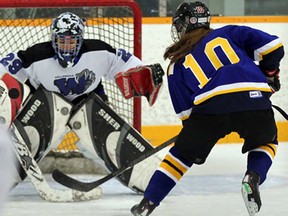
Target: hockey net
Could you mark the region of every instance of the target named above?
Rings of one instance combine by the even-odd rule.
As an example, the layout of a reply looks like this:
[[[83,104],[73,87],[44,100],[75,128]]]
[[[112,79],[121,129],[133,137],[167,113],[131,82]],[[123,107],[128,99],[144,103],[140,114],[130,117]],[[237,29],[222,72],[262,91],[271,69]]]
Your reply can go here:
[[[88,21],[88,25],[85,30],[84,38],[89,39],[99,39],[104,41],[116,48],[122,48],[141,58],[141,20],[142,16],[141,11],[137,4],[132,0],[85,0],[87,1],[71,0],[62,1],[52,0],[48,1],[40,0],[15,0],[13,1],[0,1],[0,56],[1,58],[11,52],[25,49],[34,44],[50,40],[50,25],[53,19],[62,13],[68,11],[74,13]],[[135,128],[140,132],[141,126],[141,98],[136,98],[128,100],[124,99],[114,82],[103,80],[105,91],[108,96],[109,100],[116,112]],[[64,138],[57,148],[51,152],[58,157],[72,157],[78,154],[78,149],[75,144],[78,140],[77,135],[70,131]]]

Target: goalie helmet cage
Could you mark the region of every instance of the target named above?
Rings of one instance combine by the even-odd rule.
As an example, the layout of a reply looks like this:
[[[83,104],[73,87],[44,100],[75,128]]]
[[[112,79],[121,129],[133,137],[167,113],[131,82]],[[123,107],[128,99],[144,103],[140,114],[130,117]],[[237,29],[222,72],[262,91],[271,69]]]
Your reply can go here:
[[[11,52],[25,49],[34,44],[50,40],[50,25],[53,19],[63,12],[70,11],[87,20],[88,24],[85,29],[84,38],[89,39],[99,39],[104,41],[116,48],[122,48],[132,53],[136,56],[141,59],[141,41],[142,13],[137,3],[133,0],[88,0],[84,1],[76,0],[67,0],[63,1],[59,0],[12,0],[0,1],[0,56],[1,58]],[[109,99],[115,111],[127,121],[131,125],[141,133],[141,98],[135,98],[128,100],[124,99],[115,83],[111,81],[103,80],[104,87]],[[73,133],[67,134],[57,150],[63,152],[77,151],[77,147],[73,144],[77,139]]]

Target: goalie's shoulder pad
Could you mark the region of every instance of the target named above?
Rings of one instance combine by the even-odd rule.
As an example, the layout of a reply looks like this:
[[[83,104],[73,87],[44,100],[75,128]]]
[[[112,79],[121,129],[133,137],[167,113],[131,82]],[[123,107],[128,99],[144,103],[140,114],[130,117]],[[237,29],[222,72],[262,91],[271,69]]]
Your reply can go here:
[[[30,93],[30,91],[29,87],[25,84],[19,81],[8,73],[5,73],[0,80],[0,124],[4,124],[6,126],[4,127],[9,127],[12,122],[23,105],[23,104]]]
[[[115,76],[115,80],[124,97],[127,99],[137,96],[145,96],[148,101],[150,106],[152,106],[156,100],[158,93],[163,81],[164,72],[160,64],[155,64],[142,66],[135,68],[133,68],[125,72],[120,72]]]

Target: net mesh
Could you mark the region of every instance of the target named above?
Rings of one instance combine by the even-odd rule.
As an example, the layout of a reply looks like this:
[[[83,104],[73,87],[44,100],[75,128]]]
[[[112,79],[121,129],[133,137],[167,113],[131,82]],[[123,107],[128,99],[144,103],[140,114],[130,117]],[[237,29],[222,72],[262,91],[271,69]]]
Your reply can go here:
[[[106,6],[105,4],[101,6],[73,7],[73,3],[69,2],[69,7],[57,7],[53,8],[53,2],[48,8],[34,7],[13,7],[6,8],[0,5],[0,56],[1,58],[12,52],[25,49],[28,47],[41,42],[50,41],[50,25],[53,19],[62,13],[68,11],[77,14],[78,16],[86,19],[88,24],[85,28],[84,38],[89,39],[99,39],[104,41],[116,48],[122,48],[132,53],[135,53],[134,37],[135,35],[133,12],[131,8],[127,6]],[[141,120],[137,119],[141,116],[135,114],[135,99],[125,100],[114,82],[108,81],[103,79],[104,88],[110,102],[116,112],[137,129],[138,126],[134,126]],[[78,148],[74,145],[79,139],[75,133],[69,132],[63,139],[58,148],[52,151],[65,153],[70,152],[77,152]]]

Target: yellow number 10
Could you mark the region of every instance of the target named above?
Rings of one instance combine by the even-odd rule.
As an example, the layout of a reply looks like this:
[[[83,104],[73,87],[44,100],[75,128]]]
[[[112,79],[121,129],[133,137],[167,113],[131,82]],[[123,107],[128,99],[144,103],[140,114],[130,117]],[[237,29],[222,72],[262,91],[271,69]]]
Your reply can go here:
[[[207,57],[208,58],[215,69],[216,70],[217,70],[224,65],[223,64],[216,54],[215,49],[216,47],[220,47],[226,55],[229,60],[231,64],[235,64],[239,62],[240,60],[239,58],[233,49],[230,45],[227,39],[219,37],[217,37],[206,44],[205,49],[204,51]],[[209,80],[200,66],[192,55],[193,54],[188,54],[185,58],[184,67],[190,69],[197,79],[199,83],[199,88],[203,88]]]

